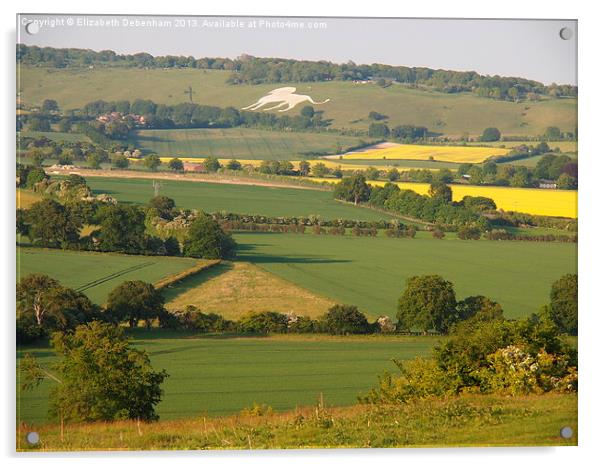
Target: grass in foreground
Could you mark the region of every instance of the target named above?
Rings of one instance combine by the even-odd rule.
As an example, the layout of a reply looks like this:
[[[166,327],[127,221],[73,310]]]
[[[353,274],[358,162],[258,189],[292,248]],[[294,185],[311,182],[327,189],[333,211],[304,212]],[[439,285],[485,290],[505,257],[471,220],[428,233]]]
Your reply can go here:
[[[170,287],[163,292],[166,299],[166,308],[171,309],[183,309],[188,305],[195,305],[204,312],[215,312],[229,319],[237,319],[246,312],[253,311],[257,312],[272,311],[287,313],[292,312],[298,315],[316,317],[325,313],[335,302],[327,298],[312,293],[294,284],[276,276],[252,264],[243,262],[231,262],[221,264]]]
[[[508,318],[524,317],[536,311],[549,300],[550,285],[565,273],[576,273],[576,245],[564,243],[542,243],[480,240],[466,241],[455,239],[451,235],[440,241],[423,236],[412,239],[345,237],[305,234],[240,233],[233,235],[240,246],[237,258],[255,264],[274,274],[317,294],[329,297],[338,302],[358,305],[365,312],[373,316],[396,314],[397,301],[405,286],[405,280],[412,275],[439,274],[454,283],[458,299],[473,295],[481,294],[500,302]]]
[[[165,369],[170,375],[163,385],[164,395],[156,410],[163,420],[187,417],[214,416],[233,414],[256,403],[267,403],[278,411],[291,410],[298,406],[313,405],[322,396],[327,404],[338,406],[355,404],[358,394],[366,392],[376,384],[378,376],[385,370],[396,371],[392,358],[407,360],[418,356],[427,357],[439,337],[376,336],[332,337],[325,335],[286,335],[270,337],[249,337],[225,335],[201,336],[182,331],[148,330],[141,328],[133,332],[133,346],[148,351],[154,370]],[[49,381],[45,381],[33,391],[21,392],[18,386],[17,415],[19,420],[37,427],[47,422]],[[29,351],[45,366],[53,363],[55,355],[46,344],[19,348],[18,357]]]
[[[378,407],[362,406],[329,409],[319,405],[315,408],[304,408],[285,413],[261,416],[243,415],[212,419],[200,416],[194,419],[138,425],[134,421],[126,422],[67,425],[61,438],[59,425],[49,425],[36,429],[41,438],[41,445],[29,447],[23,438],[31,427],[20,426],[17,435],[17,449],[29,451],[84,450],[136,450],[265,449],[336,448],[452,447],[499,446],[550,446],[577,445],[577,397],[573,395],[549,395],[512,398],[489,395],[476,395],[440,400],[419,401],[407,405]],[[572,439],[562,439],[558,432],[565,426],[570,426],[575,433]]]

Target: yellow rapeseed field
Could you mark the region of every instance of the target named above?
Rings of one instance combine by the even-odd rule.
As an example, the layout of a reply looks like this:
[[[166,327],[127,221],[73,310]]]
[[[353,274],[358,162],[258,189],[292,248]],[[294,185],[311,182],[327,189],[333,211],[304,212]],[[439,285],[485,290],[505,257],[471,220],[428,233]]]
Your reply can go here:
[[[460,201],[465,196],[483,196],[493,199],[499,209],[521,212],[536,215],[577,218],[577,191],[560,190],[482,186],[462,185],[451,185],[454,201]],[[420,194],[427,194],[430,186],[426,183],[412,183],[398,182],[397,185],[402,189],[412,190]],[[340,181],[332,178],[310,178],[317,182],[336,183]],[[369,181],[370,185],[383,186],[386,182],[384,181]]]
[[[431,160],[447,162],[466,163],[480,163],[493,156],[506,155],[510,149],[489,147],[444,146],[433,146],[404,144],[395,146],[381,149],[369,150],[362,152],[351,153],[344,155],[344,159],[359,160],[382,160],[386,159],[395,160]]]

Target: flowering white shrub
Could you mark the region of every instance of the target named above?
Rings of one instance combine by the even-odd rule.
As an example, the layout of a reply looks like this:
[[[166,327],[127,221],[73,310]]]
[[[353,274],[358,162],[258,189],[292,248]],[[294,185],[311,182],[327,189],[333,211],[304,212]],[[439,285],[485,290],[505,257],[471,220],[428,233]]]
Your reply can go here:
[[[542,393],[550,391],[572,392],[577,390],[577,368],[569,366],[567,357],[562,355],[559,356],[547,353],[543,348],[535,357],[526,352],[522,346],[510,345],[495,352],[487,357],[488,367],[479,370],[476,375],[480,380],[481,391],[499,393],[506,393],[512,395],[520,395],[532,393]]]

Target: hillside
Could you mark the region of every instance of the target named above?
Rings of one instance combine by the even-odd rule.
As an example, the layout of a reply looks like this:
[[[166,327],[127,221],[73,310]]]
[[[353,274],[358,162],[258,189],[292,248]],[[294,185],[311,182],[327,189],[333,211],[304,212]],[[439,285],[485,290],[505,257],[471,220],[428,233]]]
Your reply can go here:
[[[574,131],[576,124],[576,99],[568,98],[517,103],[483,98],[469,93],[448,94],[434,91],[411,89],[401,84],[396,84],[383,88],[371,83],[355,83],[351,81],[333,81],[314,83],[288,83],[249,85],[230,85],[225,82],[230,73],[222,70],[121,68],[65,69],[41,68],[22,65],[18,76],[21,101],[27,105],[40,105],[44,99],[55,99],[63,110],[80,108],[91,100],[149,99],[158,103],[173,104],[187,101],[186,89],[192,85],[194,102],[222,107],[231,106],[241,108],[251,104],[275,88],[289,86],[296,87],[297,94],[307,94],[317,101],[331,99],[328,103],[314,108],[324,111],[324,119],[332,119],[332,128],[365,130],[369,126],[368,113],[373,110],[388,116],[387,123],[391,126],[406,124],[425,126],[432,131],[452,136],[467,132],[472,136],[479,135],[486,126],[497,126],[505,136],[539,135],[549,126],[557,126],[563,131]],[[297,114],[296,108],[285,114]]]

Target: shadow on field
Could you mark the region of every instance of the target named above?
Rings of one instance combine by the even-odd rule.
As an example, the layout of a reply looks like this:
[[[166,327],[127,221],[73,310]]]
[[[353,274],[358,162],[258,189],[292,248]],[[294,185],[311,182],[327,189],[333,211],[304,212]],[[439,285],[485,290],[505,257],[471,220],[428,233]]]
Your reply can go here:
[[[233,268],[232,264],[227,262],[223,262],[219,264],[188,277],[173,285],[162,290],[162,295],[164,296],[166,303],[174,299],[178,296],[201,285],[207,281],[217,277],[222,274],[229,271]]]
[[[212,340],[218,340],[239,339],[243,338],[248,339],[264,339],[269,336],[266,334],[228,333],[208,333],[206,334],[188,330],[180,330],[153,328],[148,329],[140,327],[133,329],[127,329],[126,334],[131,338],[133,344],[144,342],[144,346],[148,346],[153,344],[152,340],[175,339]],[[154,352],[150,351],[151,354],[161,354],[179,351],[180,350],[167,350]]]
[[[349,260],[331,259],[321,257],[299,256],[282,256],[266,254],[238,254],[236,259],[238,259],[256,264],[277,263],[290,264],[321,264],[344,263],[349,263],[353,261]]]
[[[256,264],[277,263],[304,264],[348,263],[353,261],[347,260],[333,259],[316,256],[275,255],[259,253],[254,253],[253,251],[262,246],[272,246],[268,244],[254,243],[237,244],[237,252],[236,259]],[[262,233],[265,234],[280,234],[278,233]]]

